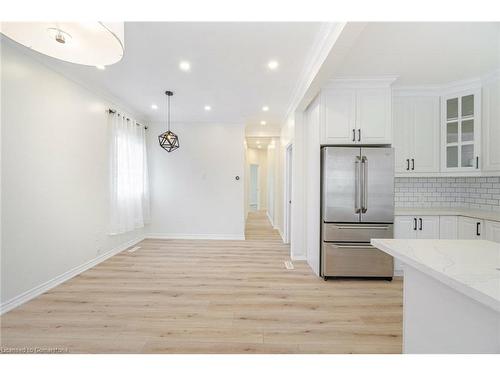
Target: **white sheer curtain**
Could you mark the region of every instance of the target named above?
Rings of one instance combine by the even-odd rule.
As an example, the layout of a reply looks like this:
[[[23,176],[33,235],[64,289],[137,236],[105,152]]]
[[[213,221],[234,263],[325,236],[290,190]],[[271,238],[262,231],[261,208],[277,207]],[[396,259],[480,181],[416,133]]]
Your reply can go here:
[[[111,128],[110,167],[111,174],[110,189],[111,207],[110,230],[111,234],[117,234],[127,232],[142,227],[149,221],[150,207],[148,173],[145,134],[145,127],[137,125],[135,121],[117,113],[110,114]]]

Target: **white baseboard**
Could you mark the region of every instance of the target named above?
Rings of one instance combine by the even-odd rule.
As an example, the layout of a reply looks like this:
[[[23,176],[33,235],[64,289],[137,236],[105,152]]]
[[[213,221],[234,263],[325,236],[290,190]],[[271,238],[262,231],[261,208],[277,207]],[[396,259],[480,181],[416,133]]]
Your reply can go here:
[[[399,278],[399,276],[403,277],[404,275],[404,271],[401,269],[395,269],[394,272],[394,276],[398,276]]]
[[[0,305],[0,315],[1,315],[19,306],[40,295],[62,283],[91,268],[111,257],[140,242],[145,238],[141,236],[132,240],[120,245],[101,255],[88,261],[83,264],[73,268],[64,273],[25,292],[5,302]]]
[[[245,240],[245,234],[238,235],[230,234],[189,234],[167,233],[150,233],[145,236],[146,239],[177,239],[200,240]]]
[[[270,216],[268,211],[266,211],[266,214],[268,219],[270,223],[273,228],[275,227],[272,219]]]
[[[306,260],[306,256],[304,255],[291,255],[292,262],[293,261],[304,261]]]

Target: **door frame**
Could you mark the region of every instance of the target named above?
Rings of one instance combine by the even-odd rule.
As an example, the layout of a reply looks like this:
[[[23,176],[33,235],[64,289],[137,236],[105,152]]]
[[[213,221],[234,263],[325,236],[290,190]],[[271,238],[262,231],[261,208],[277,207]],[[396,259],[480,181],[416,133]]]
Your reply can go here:
[[[285,183],[284,206],[284,237],[283,239],[284,243],[289,244],[291,241],[291,234],[292,228],[291,224],[292,218],[291,219],[292,211],[292,190],[293,168],[293,143],[289,143],[285,149]]]

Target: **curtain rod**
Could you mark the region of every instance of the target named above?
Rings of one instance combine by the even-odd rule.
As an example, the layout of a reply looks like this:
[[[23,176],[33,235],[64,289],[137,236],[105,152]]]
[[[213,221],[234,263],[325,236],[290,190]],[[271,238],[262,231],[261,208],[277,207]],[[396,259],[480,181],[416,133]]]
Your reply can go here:
[[[130,118],[128,118],[119,113],[118,114],[117,111],[112,109],[108,109],[108,112],[111,114],[117,113],[117,115],[120,116],[124,117],[127,121],[130,121]],[[136,121],[136,125],[139,126],[143,126],[143,125],[137,122]],[[146,130],[149,128],[146,126],[144,126],[145,130]]]

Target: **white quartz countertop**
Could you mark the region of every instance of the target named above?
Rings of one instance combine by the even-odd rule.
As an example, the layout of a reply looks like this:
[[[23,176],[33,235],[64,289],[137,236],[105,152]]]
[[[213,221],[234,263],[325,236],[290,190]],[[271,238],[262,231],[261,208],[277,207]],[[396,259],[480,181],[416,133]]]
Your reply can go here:
[[[372,245],[396,258],[406,264],[442,282],[452,288],[499,312],[500,312],[500,243],[482,240],[422,240],[384,239],[372,239]]]
[[[395,216],[462,216],[495,221],[500,221],[500,211],[491,211],[471,209],[461,208],[433,208],[427,208],[395,208]]]

